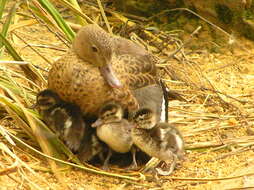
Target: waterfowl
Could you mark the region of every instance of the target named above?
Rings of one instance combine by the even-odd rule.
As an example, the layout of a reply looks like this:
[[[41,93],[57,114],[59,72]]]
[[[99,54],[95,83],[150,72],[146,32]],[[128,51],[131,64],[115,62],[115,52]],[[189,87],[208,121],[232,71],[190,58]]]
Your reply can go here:
[[[135,150],[136,149],[132,148],[133,143],[131,135],[132,124],[130,123],[125,119],[123,119],[124,114],[124,110],[122,108],[120,104],[113,102],[109,102],[102,106],[99,112],[99,116],[97,120],[92,125],[92,127],[96,127],[96,133],[99,139],[108,145],[110,149],[103,165],[103,168],[106,169],[108,168],[108,163],[112,153],[111,149],[116,152],[121,153],[126,153],[132,150],[133,158],[133,162],[131,166],[133,168],[137,167],[137,165],[135,157]]]
[[[140,109],[148,109],[153,110],[154,115],[156,120],[156,122],[163,121],[167,120],[167,113],[168,115],[167,108],[167,100],[164,96],[163,91],[160,85],[156,84],[152,84],[154,85],[149,85],[132,91],[133,95],[136,99],[139,104]],[[135,114],[135,112],[130,112],[129,115],[129,120],[132,120],[132,118]]]
[[[86,128],[85,123],[83,119],[82,113],[79,107],[73,104],[64,102],[54,91],[47,89],[38,93],[35,106],[45,123],[54,130],[59,137],[63,139],[67,146],[73,151],[77,151],[79,148]]]
[[[172,173],[175,167],[177,160],[182,158],[184,154],[184,142],[182,137],[179,131],[173,126],[167,123],[161,122],[157,123],[155,114],[152,110],[144,108],[138,111],[133,118],[134,126],[131,133],[132,135],[133,143],[144,152],[150,156],[155,157],[165,162],[166,166],[167,166],[167,170],[165,171],[159,168],[155,168],[160,175],[168,175]]]
[[[158,84],[155,65],[156,59],[143,48],[128,40],[123,38],[110,35],[97,25],[85,25],[77,34],[73,42],[72,48],[61,58],[53,64],[48,77],[48,88],[54,90],[65,101],[79,105],[82,111],[85,116],[97,116],[99,108],[106,102],[113,101],[119,102],[125,108],[131,111],[137,110],[139,106],[139,103],[133,95],[132,91],[150,85]]]

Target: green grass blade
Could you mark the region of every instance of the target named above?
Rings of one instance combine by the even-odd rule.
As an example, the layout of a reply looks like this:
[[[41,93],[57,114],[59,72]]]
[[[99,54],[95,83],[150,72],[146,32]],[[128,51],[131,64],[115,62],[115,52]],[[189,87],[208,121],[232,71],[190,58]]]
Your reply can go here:
[[[3,13],[7,0],[1,0],[0,3],[0,19],[2,19]]]
[[[8,30],[12,21],[14,16],[15,16],[16,12],[17,4],[15,4],[10,10],[8,16],[7,16],[5,21],[3,25],[3,27],[1,33],[5,38],[7,35]],[[1,43],[0,46],[0,48],[4,45]]]
[[[0,36],[0,40],[5,46],[8,52],[13,58],[14,60],[19,61],[24,61],[19,55],[9,42],[1,33]],[[22,66],[24,66],[23,64]]]
[[[17,9],[18,4],[14,4],[14,5],[10,10],[3,25],[1,33],[6,39],[8,31],[8,30],[10,26],[14,16],[15,16],[16,12],[16,7]],[[0,58],[1,56],[3,51],[2,47],[5,45],[0,41]]]
[[[75,35],[74,31],[72,30],[64,20],[60,14],[51,3],[47,0],[38,0],[38,1],[48,12],[54,19],[58,25],[62,30],[69,40],[70,41],[72,41]]]
[[[30,4],[28,6],[28,10],[29,10],[34,13],[34,14],[42,20],[47,24],[50,25],[54,25],[46,15],[45,17],[45,12],[42,10],[41,10],[37,7],[39,5],[40,5],[40,8],[43,9],[40,4],[36,4],[37,5],[37,6],[32,6],[34,5]]]

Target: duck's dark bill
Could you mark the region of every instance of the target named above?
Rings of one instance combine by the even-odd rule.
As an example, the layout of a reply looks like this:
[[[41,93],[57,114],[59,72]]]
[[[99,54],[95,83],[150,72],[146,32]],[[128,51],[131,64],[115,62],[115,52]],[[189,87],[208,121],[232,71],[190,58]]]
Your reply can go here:
[[[114,73],[114,72],[110,64],[100,67],[100,70],[101,74],[110,86],[114,88],[121,88],[122,86],[121,82],[120,81],[116,76]]]

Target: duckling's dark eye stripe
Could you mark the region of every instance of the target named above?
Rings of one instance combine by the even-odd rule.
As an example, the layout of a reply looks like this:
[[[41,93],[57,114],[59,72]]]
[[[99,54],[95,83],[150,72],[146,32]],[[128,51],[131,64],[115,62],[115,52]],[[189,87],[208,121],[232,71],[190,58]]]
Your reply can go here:
[[[42,100],[38,101],[38,105],[50,106],[54,104],[54,102],[52,102],[44,100],[42,101],[40,101]]]

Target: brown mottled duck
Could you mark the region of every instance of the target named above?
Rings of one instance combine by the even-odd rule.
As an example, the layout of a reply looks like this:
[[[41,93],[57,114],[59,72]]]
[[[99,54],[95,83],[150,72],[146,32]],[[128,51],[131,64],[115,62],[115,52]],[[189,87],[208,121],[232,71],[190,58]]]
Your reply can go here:
[[[113,101],[119,102],[124,108],[133,111],[137,110],[143,99],[149,93],[153,94],[159,93],[161,97],[156,99],[156,104],[162,104],[162,91],[160,87],[158,92],[154,92],[158,89],[152,85],[158,85],[155,66],[156,60],[153,56],[142,47],[129,40],[111,35],[95,24],[91,24],[83,27],[77,34],[73,42],[72,48],[61,58],[53,64],[48,76],[48,87],[57,93],[65,101],[79,105],[82,111],[85,116],[97,116],[99,108],[106,102]],[[139,94],[139,100],[137,100],[133,91],[146,87],[145,94]],[[150,103],[147,99],[143,104]],[[151,84],[153,87],[147,92]]]

